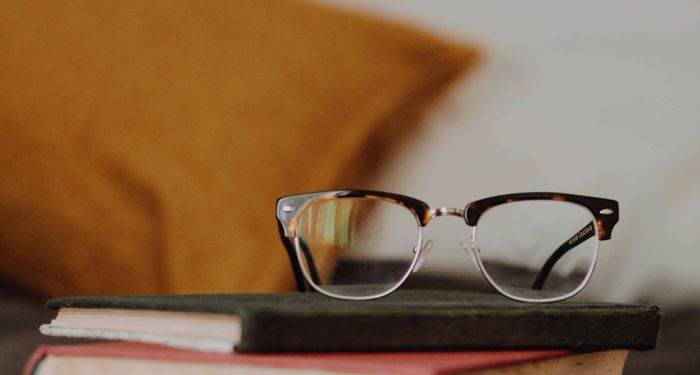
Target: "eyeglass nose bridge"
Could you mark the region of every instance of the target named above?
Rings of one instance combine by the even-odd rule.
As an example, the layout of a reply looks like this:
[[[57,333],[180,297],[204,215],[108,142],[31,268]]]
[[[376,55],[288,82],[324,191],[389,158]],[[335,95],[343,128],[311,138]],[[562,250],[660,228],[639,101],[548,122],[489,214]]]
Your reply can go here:
[[[439,207],[441,208],[431,209],[429,211],[431,219],[443,216],[454,216],[464,218],[464,210],[459,208]]]

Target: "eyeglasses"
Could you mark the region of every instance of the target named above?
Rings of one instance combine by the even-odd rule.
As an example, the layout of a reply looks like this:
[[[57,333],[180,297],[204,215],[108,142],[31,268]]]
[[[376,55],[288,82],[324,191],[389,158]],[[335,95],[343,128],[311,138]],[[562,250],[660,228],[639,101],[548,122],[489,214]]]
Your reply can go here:
[[[470,229],[465,230],[465,236],[470,236],[470,241],[463,243],[464,250],[472,253],[477,267],[489,284],[506,297],[523,302],[553,302],[572,297],[584,288],[590,278],[596,262],[600,240],[608,240],[619,217],[617,202],[613,200],[560,193],[521,193],[489,197],[469,203],[464,209],[444,207],[433,209],[420,200],[392,193],[358,190],[336,190],[283,197],[277,200],[277,216],[281,237],[289,254],[299,291],[314,290],[334,298],[356,300],[379,298],[396,290],[413,272],[417,271],[430,249],[431,241],[423,241],[423,229],[434,219],[445,216],[461,217]]]

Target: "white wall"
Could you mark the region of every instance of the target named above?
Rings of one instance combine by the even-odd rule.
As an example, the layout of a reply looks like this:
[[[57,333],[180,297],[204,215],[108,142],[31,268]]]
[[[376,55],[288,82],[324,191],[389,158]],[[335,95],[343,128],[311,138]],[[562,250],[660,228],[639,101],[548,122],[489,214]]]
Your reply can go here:
[[[390,165],[383,179],[371,187],[415,196],[434,206],[463,207],[468,201],[496,194],[526,191],[556,191],[613,198],[621,203],[621,219],[610,241],[601,243],[601,256],[587,293],[591,297],[622,301],[649,299],[657,303],[692,302],[700,304],[700,1],[589,1],[576,3],[553,1],[500,2],[488,1],[371,1],[327,0],[331,3],[421,25],[425,28],[456,40],[474,40],[486,47],[487,58],[480,70],[459,85],[430,116],[421,132]],[[477,272],[457,244],[465,235],[454,231],[460,226],[433,222],[435,245],[424,267]]]

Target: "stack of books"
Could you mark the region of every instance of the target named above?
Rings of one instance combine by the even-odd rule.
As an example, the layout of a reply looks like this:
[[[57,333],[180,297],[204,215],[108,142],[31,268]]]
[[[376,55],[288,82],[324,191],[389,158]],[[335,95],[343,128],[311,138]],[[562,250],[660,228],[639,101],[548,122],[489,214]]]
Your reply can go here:
[[[56,318],[41,327],[41,332],[48,335],[101,339],[98,343],[40,347],[25,366],[25,374],[139,374],[160,372],[170,374],[524,374],[532,373],[569,374],[621,373],[628,350],[648,350],[656,346],[660,323],[660,308],[648,306],[570,301],[553,304],[528,304],[510,301],[500,296],[451,291],[406,291],[396,292],[385,298],[369,301],[339,301],[314,293],[187,295],[170,296],[72,297],[50,300],[47,307],[58,312]]]

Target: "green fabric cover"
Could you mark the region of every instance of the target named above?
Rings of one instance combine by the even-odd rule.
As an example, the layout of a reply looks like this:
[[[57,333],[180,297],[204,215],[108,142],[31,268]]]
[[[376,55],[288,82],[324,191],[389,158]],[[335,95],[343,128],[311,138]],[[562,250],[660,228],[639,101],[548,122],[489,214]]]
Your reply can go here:
[[[48,302],[47,307],[54,310],[62,307],[140,309],[234,314],[242,317],[242,338],[235,350],[242,352],[319,351],[418,350],[492,349],[533,349],[550,348],[584,350],[597,350],[618,348],[643,350],[655,348],[660,327],[661,313],[660,307],[596,302],[569,301],[551,304],[530,304],[511,301],[497,295],[449,291],[400,290],[387,297],[369,301],[344,301],[332,299],[316,293],[182,295],[158,296],[113,296],[57,298]]]

